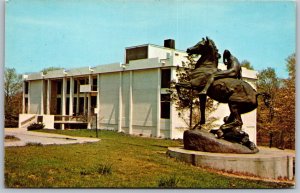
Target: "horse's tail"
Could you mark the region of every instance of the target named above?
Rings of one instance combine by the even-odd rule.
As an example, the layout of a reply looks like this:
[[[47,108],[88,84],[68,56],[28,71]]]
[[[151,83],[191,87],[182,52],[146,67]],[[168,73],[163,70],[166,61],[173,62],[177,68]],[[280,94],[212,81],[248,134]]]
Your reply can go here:
[[[264,104],[269,108],[271,108],[271,95],[269,93],[265,92],[259,92],[261,93],[257,93],[257,99],[258,97],[258,96],[262,96],[264,101]]]

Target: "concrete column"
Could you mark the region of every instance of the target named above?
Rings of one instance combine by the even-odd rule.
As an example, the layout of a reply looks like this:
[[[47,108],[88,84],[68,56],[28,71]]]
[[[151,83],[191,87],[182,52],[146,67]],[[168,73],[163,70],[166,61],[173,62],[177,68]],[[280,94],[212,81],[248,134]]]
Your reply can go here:
[[[26,88],[25,84],[26,84],[24,80],[23,83],[23,87],[22,100],[22,114],[25,114],[25,104],[26,106],[25,101],[25,86]]]
[[[161,72],[160,68],[157,68],[157,112],[156,123],[157,121],[156,130],[156,137],[160,137],[160,123],[161,117],[160,119],[161,113]]]
[[[130,71],[130,75],[129,90],[129,116],[128,120],[129,119],[128,123],[129,131],[128,130],[129,134],[132,134],[133,133],[132,126],[132,115],[133,111],[132,102],[133,104],[132,97],[132,83],[133,75],[133,71]]]
[[[77,93],[76,108],[76,114],[80,113],[79,112],[79,105],[80,91],[80,82],[81,81],[77,80]]]
[[[287,158],[287,166],[288,164],[287,171],[287,175],[289,180],[293,180],[294,176],[293,169],[293,156],[288,155]]]
[[[86,104],[87,100],[87,95],[85,91],[84,96],[84,104],[83,111],[84,115],[87,115],[87,108],[86,110],[87,106]]]
[[[72,77],[70,77],[70,87],[69,102],[69,115],[72,116],[73,116],[73,106],[74,92],[74,78]]]
[[[87,101],[88,99],[87,103],[88,101],[87,108],[88,123],[87,128],[90,129],[91,129],[91,120],[92,122],[91,112],[92,108],[91,110],[91,93],[89,93],[91,92],[87,93]],[[92,85],[92,75],[89,75],[89,84],[91,88]]]
[[[46,114],[50,115],[51,113],[50,112],[51,98],[51,81],[49,78],[47,81],[47,107]]]
[[[66,114],[66,95],[67,91],[66,93],[67,89],[67,79],[65,76],[63,79],[62,94],[62,115],[65,116]],[[64,124],[62,124],[62,130],[64,130]],[[64,121],[65,119],[63,118],[62,120]]]
[[[100,101],[100,83],[101,85],[100,78],[100,74],[98,74],[97,77],[97,106],[98,110],[97,115],[97,127],[99,130],[100,126],[100,120],[101,122],[100,118],[101,114],[100,113],[100,104],[101,106]]]
[[[173,112],[175,111],[176,112],[175,106],[174,105],[172,101],[170,101],[170,126],[169,131],[170,139],[173,139],[174,138],[173,131],[175,129],[174,126],[174,122],[173,124],[174,119],[177,119],[173,116],[175,116]],[[177,79],[176,78],[176,68],[171,68],[171,78],[170,76],[171,80]]]
[[[41,82],[41,93],[40,108],[40,114],[43,115],[44,113],[44,79],[42,79]]]
[[[119,101],[118,116],[118,132],[121,132],[122,130],[122,72],[119,72]]]
[[[28,108],[27,106],[28,110],[28,114],[32,113],[30,111],[30,102],[31,104],[30,100],[31,94],[30,96],[31,87],[31,83],[32,82],[28,81]]]

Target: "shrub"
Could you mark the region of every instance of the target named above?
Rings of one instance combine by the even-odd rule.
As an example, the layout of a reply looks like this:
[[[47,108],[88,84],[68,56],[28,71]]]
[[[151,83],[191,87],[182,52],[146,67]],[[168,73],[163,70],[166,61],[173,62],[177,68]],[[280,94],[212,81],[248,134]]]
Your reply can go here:
[[[39,130],[44,128],[46,126],[42,123],[34,123],[30,124],[27,128],[27,130]]]
[[[178,178],[175,176],[170,176],[168,177],[163,177],[159,179],[158,183],[158,187],[161,188],[173,188],[177,187],[178,181],[179,183],[179,178]]]

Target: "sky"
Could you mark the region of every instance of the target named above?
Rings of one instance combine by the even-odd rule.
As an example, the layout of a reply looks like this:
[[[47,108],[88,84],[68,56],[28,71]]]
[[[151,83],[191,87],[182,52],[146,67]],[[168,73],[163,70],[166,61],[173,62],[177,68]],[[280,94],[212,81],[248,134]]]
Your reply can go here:
[[[16,69],[18,73],[38,72],[47,67],[59,67],[67,69],[88,66],[93,66],[118,62],[124,62],[125,47],[133,46],[150,43],[162,46],[165,39],[175,39],[176,49],[185,50],[199,42],[202,38],[207,36],[215,42],[220,54],[227,48],[230,52],[241,61],[245,60],[249,61],[256,71],[260,71],[269,67],[273,67],[280,78],[287,78],[286,58],[296,52],[296,6],[295,1],[285,1],[239,0],[216,1],[208,0],[25,0],[8,0],[6,4],[5,23],[5,66]]]

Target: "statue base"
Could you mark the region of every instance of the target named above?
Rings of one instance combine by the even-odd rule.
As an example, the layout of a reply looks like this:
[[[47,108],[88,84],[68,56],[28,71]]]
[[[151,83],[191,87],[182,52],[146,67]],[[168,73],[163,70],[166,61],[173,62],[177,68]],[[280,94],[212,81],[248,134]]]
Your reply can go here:
[[[206,132],[201,130],[196,129],[194,130],[188,130],[184,132],[183,140],[184,144],[184,149],[191,150],[201,151],[203,152],[222,153],[226,153],[247,154],[253,154],[259,152],[258,148],[256,148],[256,147],[252,150],[245,146],[238,143],[235,143],[231,142],[221,139],[217,139],[214,134]]]
[[[205,152],[189,150],[183,149],[183,147],[168,147],[167,155],[178,160],[200,167],[205,168],[209,168],[214,169],[218,171],[227,172],[231,174],[235,174],[239,176],[245,176],[256,177],[265,179],[286,180],[294,180],[294,172],[293,172],[295,157],[295,151],[287,151],[279,150],[274,148],[260,147],[260,152],[253,154],[243,154],[217,153]]]

